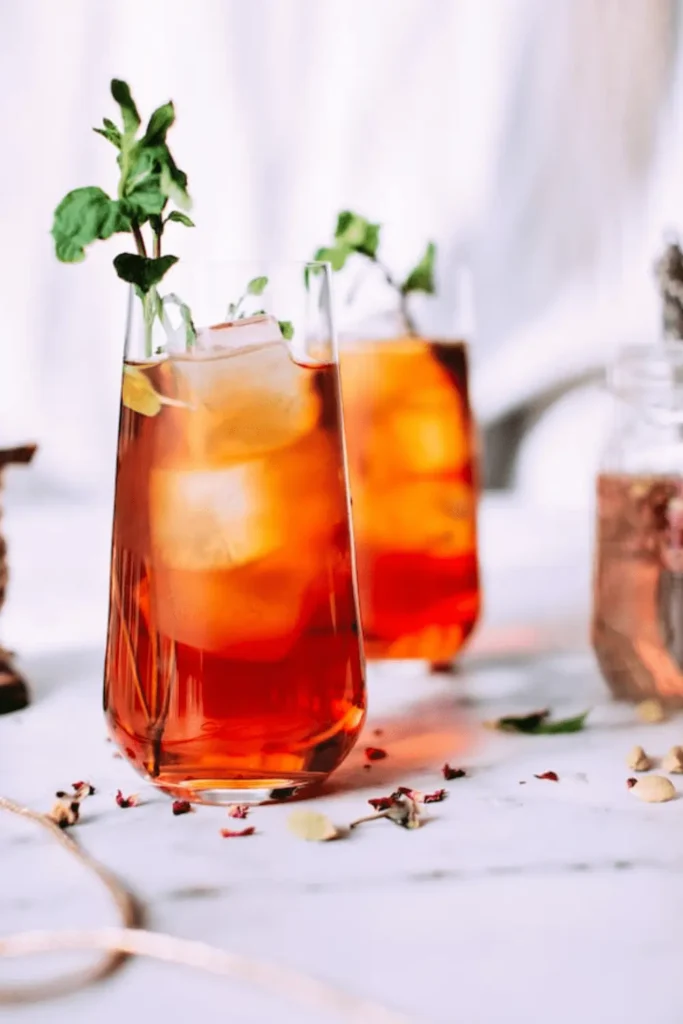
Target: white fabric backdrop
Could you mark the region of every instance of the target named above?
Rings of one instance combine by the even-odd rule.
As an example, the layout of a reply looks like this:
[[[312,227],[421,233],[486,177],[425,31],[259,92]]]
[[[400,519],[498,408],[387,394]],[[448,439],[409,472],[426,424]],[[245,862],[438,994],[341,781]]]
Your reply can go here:
[[[679,0],[391,0],[1,0],[0,57],[2,240],[0,247],[0,443],[36,438],[42,449],[31,479],[73,495],[111,491],[125,297],[109,263],[120,237],[74,268],[56,264],[49,235],[53,208],[66,191],[81,184],[115,185],[114,163],[108,145],[89,130],[113,110],[107,89],[111,76],[128,78],[143,112],[172,96],[180,116],[172,138],[181,166],[188,169],[199,231],[178,233],[181,255],[306,257],[328,234],[337,210],[348,205],[386,222],[387,258],[406,268],[430,235],[440,244],[441,321],[449,317],[449,270],[463,254],[474,268],[479,329],[473,352],[475,408],[484,423],[602,361],[616,343],[657,329],[650,265],[664,228],[683,217],[683,154],[677,100],[682,95]],[[596,440],[585,436],[602,425],[603,402],[587,393],[540,419],[519,464],[518,486],[540,500],[572,501],[586,492]],[[584,454],[570,462],[561,456],[584,436]]]

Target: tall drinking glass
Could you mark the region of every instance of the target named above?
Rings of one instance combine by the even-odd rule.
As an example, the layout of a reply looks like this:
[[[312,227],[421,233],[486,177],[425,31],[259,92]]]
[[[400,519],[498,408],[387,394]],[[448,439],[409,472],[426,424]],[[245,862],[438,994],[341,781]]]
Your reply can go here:
[[[138,771],[172,794],[209,802],[258,800],[319,783],[343,761],[357,739],[365,717],[364,661],[360,644],[335,341],[331,321],[328,265],[182,267],[180,263],[143,302],[132,294],[125,350],[116,481],[104,705],[112,736]]]
[[[342,382],[353,506],[361,608],[366,652],[370,658],[425,659],[433,663],[449,662],[459,651],[476,624],[481,609],[477,544],[477,508],[478,486],[474,428],[468,396],[468,349],[463,335],[424,334],[406,331],[405,317],[390,312],[353,331],[344,331],[340,341]]]

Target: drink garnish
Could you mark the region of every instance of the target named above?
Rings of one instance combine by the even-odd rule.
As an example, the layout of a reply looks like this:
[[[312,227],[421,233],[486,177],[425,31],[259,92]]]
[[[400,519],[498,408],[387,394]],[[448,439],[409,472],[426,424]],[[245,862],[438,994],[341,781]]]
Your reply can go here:
[[[113,260],[118,277],[133,285],[143,304],[146,334],[150,356],[152,326],[156,316],[163,322],[164,312],[156,287],[179,258],[173,254],[162,255],[162,239],[168,225],[195,226],[186,211],[191,207],[187,175],[177,165],[167,144],[167,133],[176,120],[173,102],[165,103],[153,112],[143,133],[139,135],[142,122],[128,84],[114,78],[111,82],[111,94],[120,109],[121,127],[105,117],[102,128],[95,128],[118,152],[119,179],[116,199],[111,197],[99,187],[89,186],[72,190],[64,197],[55,210],[52,232],[57,257],[62,262],[75,263],[84,261],[87,247],[97,240],[105,240],[118,233],[130,235],[135,244],[135,253],[123,252]],[[169,210],[169,203],[179,208]]]
[[[329,262],[335,272],[343,269],[350,257],[361,257],[376,265],[382,273],[387,283],[399,296],[401,314],[408,334],[417,335],[416,326],[408,308],[407,299],[411,293],[420,292],[431,295],[436,293],[434,270],[436,247],[433,242],[429,242],[421,259],[402,281],[383,263],[378,254],[380,243],[381,224],[371,222],[361,215],[348,210],[339,213],[332,244],[317,249],[315,260]]]

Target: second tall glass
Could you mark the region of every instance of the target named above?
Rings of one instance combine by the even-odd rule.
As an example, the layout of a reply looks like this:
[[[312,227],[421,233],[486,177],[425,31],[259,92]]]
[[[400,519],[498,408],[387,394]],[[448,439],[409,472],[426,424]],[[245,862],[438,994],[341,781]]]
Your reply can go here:
[[[382,333],[382,328],[341,338],[341,366],[363,629],[368,657],[422,659],[435,663],[449,662],[463,645],[476,623],[481,609],[477,547],[477,473],[473,425],[469,406],[467,346],[463,340],[428,339],[389,328]],[[388,325],[398,324],[397,318],[388,318]]]

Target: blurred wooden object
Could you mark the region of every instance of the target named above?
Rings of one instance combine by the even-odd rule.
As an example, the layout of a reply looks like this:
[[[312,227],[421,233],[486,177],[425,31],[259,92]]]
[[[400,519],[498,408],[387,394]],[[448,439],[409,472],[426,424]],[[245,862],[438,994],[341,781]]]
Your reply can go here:
[[[11,653],[0,646],[0,714],[21,709],[29,703],[28,689],[25,681],[14,667]],[[0,493],[2,488],[2,478],[5,467],[11,464],[29,464],[36,450],[36,445],[24,445],[8,449],[0,449]],[[7,545],[0,526],[0,612],[4,604],[8,577]]]

